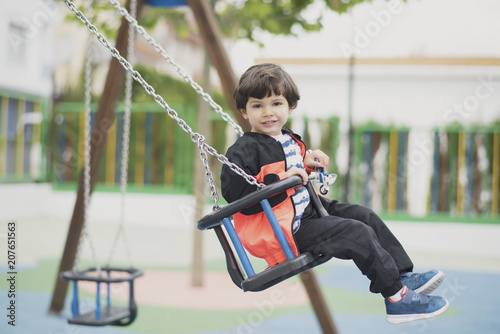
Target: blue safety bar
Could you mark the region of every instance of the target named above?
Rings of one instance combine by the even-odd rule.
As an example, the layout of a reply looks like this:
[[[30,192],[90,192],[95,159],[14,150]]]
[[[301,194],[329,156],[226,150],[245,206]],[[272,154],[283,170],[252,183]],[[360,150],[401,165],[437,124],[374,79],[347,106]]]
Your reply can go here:
[[[109,308],[111,305],[111,299],[110,282],[105,283],[107,284],[107,307]],[[111,276],[111,272],[109,271],[107,271],[107,275],[109,279]]]
[[[96,320],[100,320],[101,318],[101,311],[100,294],[100,283],[97,283],[96,286],[97,286],[96,297],[96,303],[95,318]]]
[[[230,219],[227,217],[221,220],[230,238],[242,265],[248,278],[256,274],[246,252],[238,236]],[[284,252],[287,259],[294,258],[294,254],[276,217],[268,200],[264,198],[260,203],[278,241]]]
[[[253,268],[245,250],[238,236],[230,219],[225,217],[222,221],[225,228],[230,238],[237,253],[241,263],[248,277],[255,275],[255,272]]]
[[[287,190],[302,186],[302,179],[298,176],[293,176],[269,185],[262,189],[253,192],[237,200],[206,215],[198,222],[197,226],[199,230],[214,229],[217,236],[225,253],[227,269],[233,283],[244,291],[261,291],[281,282],[286,279],[328,261],[332,257],[321,254],[314,254],[310,252],[304,252],[295,256],[282,228],[279,224],[267,198],[270,198]],[[247,255],[235,230],[230,217],[242,210],[258,203],[260,203],[287,259],[271,267],[254,274],[254,272]],[[311,183],[307,182],[306,188],[310,196],[311,202],[318,215],[322,217],[328,215],[322,204]],[[224,234],[222,225],[226,231]]]
[[[79,308],[78,291],[78,281],[74,280],[76,281],[73,281],[73,294],[72,309],[72,313],[73,317],[77,317],[77,316],[79,312]]]
[[[137,315],[137,307],[134,300],[133,293],[133,283],[134,279],[143,275],[142,271],[132,268],[128,269],[120,268],[102,267],[101,271],[106,272],[108,275],[98,275],[92,274],[98,272],[97,268],[91,268],[81,271],[69,271],[61,273],[61,278],[65,280],[71,280],[73,283],[73,299],[71,307],[72,318],[68,319],[69,323],[74,324],[94,326],[114,325],[119,326],[126,326],[132,323],[135,319]],[[95,309],[80,315],[78,295],[78,281],[85,281],[94,282],[96,285]],[[128,308],[117,306],[112,306],[111,297],[111,284],[116,283],[122,283],[129,282],[129,303]],[[101,283],[106,283],[104,287],[107,291],[107,296],[101,301]],[[118,277],[113,277],[112,272],[117,272],[125,274]],[[106,303],[105,307],[102,303]]]
[[[265,199],[260,202],[262,206],[268,220],[273,230],[275,235],[287,258],[290,259],[294,257],[294,255],[289,244],[281,227],[276,217],[268,200]]]

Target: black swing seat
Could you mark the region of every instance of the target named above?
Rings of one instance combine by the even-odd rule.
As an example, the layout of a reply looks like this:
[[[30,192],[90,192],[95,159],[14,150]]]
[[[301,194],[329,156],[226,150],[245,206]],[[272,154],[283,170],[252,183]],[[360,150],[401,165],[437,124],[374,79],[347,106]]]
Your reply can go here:
[[[243,209],[288,189],[300,186],[302,183],[300,176],[293,176],[274,183],[256,191],[221,208],[206,215],[199,221],[197,226],[199,230],[213,229],[214,230],[225,253],[227,269],[233,282],[244,291],[262,291],[297,274],[310,269],[331,259],[331,257],[320,254],[315,254],[308,252],[301,253],[297,256],[288,259],[272,267],[268,267],[253,275],[245,275],[237,259],[237,255],[234,251],[222,228],[223,224],[222,221]],[[312,205],[320,216],[329,215],[321,203],[318,196],[310,182],[308,182],[306,187],[309,193]]]
[[[108,325],[119,326],[126,326],[131,324],[137,316],[137,306],[134,299],[134,279],[143,275],[143,271],[131,268],[126,269],[122,268],[101,267],[101,275],[97,275],[97,268],[91,268],[79,271],[66,271],[61,274],[61,279],[74,282],[72,310],[73,317],[68,319],[68,323],[89,326],[104,326]],[[79,313],[78,290],[77,281],[88,281],[96,283],[98,294],[96,297],[96,309],[82,314]],[[111,306],[110,285],[114,283],[122,283],[129,282],[129,299],[127,307]],[[100,283],[105,283],[108,288],[107,302],[105,306],[100,306]],[[120,273],[120,276],[111,276],[112,273]]]
[[[112,306],[108,307],[106,306],[102,311],[102,317],[100,320],[96,319],[95,311],[90,311],[86,313],[80,315],[75,318],[69,318],[67,323],[79,325],[94,326],[105,326],[109,325],[116,326],[126,326],[132,323],[135,319],[137,315],[137,309],[135,305],[132,310],[128,308]],[[121,320],[126,319],[125,322]]]
[[[314,255],[309,252],[304,252],[294,258],[285,260],[286,261],[280,263],[273,267],[268,267],[256,274],[244,280],[240,283],[243,291],[253,291],[255,292],[264,290],[289,278],[300,273],[310,269],[327,261],[331,258],[330,257],[321,255]]]

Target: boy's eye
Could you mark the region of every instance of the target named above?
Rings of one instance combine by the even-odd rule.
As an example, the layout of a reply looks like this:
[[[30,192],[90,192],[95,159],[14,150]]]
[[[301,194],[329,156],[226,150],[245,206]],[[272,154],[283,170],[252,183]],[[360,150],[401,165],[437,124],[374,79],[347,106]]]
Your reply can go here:
[[[282,105],[282,102],[275,102],[274,105],[277,106]]]
[[[254,103],[253,108],[260,108],[261,106],[261,104],[255,104]]]

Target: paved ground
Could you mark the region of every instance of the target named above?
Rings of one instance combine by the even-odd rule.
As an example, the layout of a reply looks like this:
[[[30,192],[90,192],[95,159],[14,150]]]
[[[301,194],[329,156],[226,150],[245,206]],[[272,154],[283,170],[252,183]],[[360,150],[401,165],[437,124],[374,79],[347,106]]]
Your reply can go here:
[[[290,280],[263,294],[241,293],[230,281],[224,271],[224,261],[215,237],[210,233],[204,233],[204,251],[206,272],[204,288],[194,288],[189,284],[192,242],[192,200],[186,196],[128,196],[127,237],[134,264],[146,270],[145,276],[137,281],[137,299],[139,303],[139,317],[133,325],[125,328],[98,328],[67,325],[65,318],[69,313],[67,307],[61,317],[49,316],[48,309],[60,255],[63,248],[74,198],[72,193],[55,193],[41,185],[34,187],[1,186],[0,195],[0,307],[5,313],[0,319],[0,333],[101,333],[106,334],[127,333],[194,333],[198,334],[255,333],[321,333],[302,287],[297,280]],[[500,293],[494,284],[500,282],[500,225],[432,223],[388,222],[391,228],[405,246],[415,262],[417,271],[437,267],[447,273],[445,283],[434,293],[444,295],[451,303],[451,307],[441,316],[432,320],[400,325],[391,325],[385,322],[383,302],[381,298],[368,292],[368,281],[349,261],[332,261],[316,270],[318,277],[340,333],[487,333],[500,333],[500,323],[497,315],[500,305]],[[93,198],[90,229],[100,261],[106,261],[116,225],[112,213],[118,200],[114,194],[102,194]],[[8,325],[9,293],[7,259],[7,222],[15,219],[17,226],[16,327]],[[123,245],[119,245],[114,261],[127,262]],[[83,254],[84,259],[91,258],[87,245]]]

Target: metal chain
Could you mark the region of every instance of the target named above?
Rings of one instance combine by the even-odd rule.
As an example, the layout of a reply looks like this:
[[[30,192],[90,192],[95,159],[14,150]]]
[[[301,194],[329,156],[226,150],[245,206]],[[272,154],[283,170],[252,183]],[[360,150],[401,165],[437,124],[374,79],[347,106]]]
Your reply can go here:
[[[217,152],[216,149],[206,143],[202,135],[193,131],[185,121],[179,117],[177,112],[168,105],[160,95],[156,94],[155,89],[143,79],[139,72],[135,71],[130,63],[120,55],[119,51],[116,48],[112,47],[110,43],[86,17],[82,12],[78,10],[74,4],[69,0],[64,0],[65,3],[70,11],[74,12],[79,20],[86,25],[89,31],[96,36],[98,40],[103,46],[107,48],[112,56],[117,59],[124,69],[131,72],[133,79],[137,81],[143,87],[147,94],[151,95],[160,106],[165,109],[168,115],[177,122],[177,123],[183,130],[185,132],[191,136],[191,140],[199,145],[208,153],[213,156],[217,157],[218,161],[228,166],[231,170],[245,179],[250,184],[255,186],[260,189],[265,187],[265,185],[257,182],[255,178],[245,172],[245,171],[235,164],[230,162],[225,156]]]
[[[130,131],[131,108],[132,102],[132,85],[133,81],[131,72],[127,71],[125,81],[125,101],[122,139],[121,162],[120,182],[121,198],[119,222],[119,227],[112,244],[108,260],[108,265],[110,265],[120,236],[122,236],[125,245],[128,245],[126,234],[124,227],[125,217],[125,201],[127,189],[129,153]],[[128,32],[127,56],[131,64],[134,60],[134,45],[136,36],[134,27],[129,24]],[[130,0],[130,12],[133,17],[137,17],[137,0]],[[132,261],[132,257],[130,253],[129,247],[125,247],[126,253],[130,267],[133,267]]]
[[[217,113],[241,136],[243,135],[243,131],[241,128],[227,113],[223,112],[222,107],[215,102],[208,93],[204,92],[201,86],[194,81],[188,74],[183,71],[180,67],[155,40],[152,36],[148,34],[144,27],[140,26],[134,15],[130,15],[125,8],[121,6],[119,2],[115,0],[109,0],[110,2],[121,14],[152,47],[168,62],[186,82],[190,84],[191,86],[214,110]],[[207,163],[206,152],[202,147],[205,144],[198,141],[198,147],[200,150],[200,159],[201,159],[206,173],[205,177],[210,189],[212,199],[215,204],[213,208],[218,207],[218,196],[216,188],[213,183],[213,176]],[[231,169],[239,175],[252,184],[255,179],[241,174],[238,170]],[[226,158],[222,160],[219,158],[218,160],[224,163],[229,162]],[[262,185],[258,184],[259,189],[263,187]]]
[[[194,81],[189,75],[182,70],[166,52],[144,28],[139,24],[134,15],[130,15],[125,8],[121,6],[117,0],[109,0],[110,2],[120,13],[136,30],[140,35],[144,37],[147,42],[169,63],[186,82],[190,84],[193,89],[212,107],[215,112],[221,116],[224,121],[226,121],[241,137],[243,134],[243,130],[228,114],[223,111],[222,107],[215,102],[210,95],[203,90],[201,86]]]
[[[90,234],[88,224],[88,215],[90,200],[90,183],[91,179],[90,172],[90,159],[91,115],[91,86],[92,82],[91,73],[92,67],[91,63],[92,53],[92,37],[90,32],[87,37],[87,45],[85,63],[85,146],[84,157],[83,176],[84,180],[83,189],[83,222],[82,233],[79,242],[73,266],[73,271],[77,271],[83,243],[86,239],[88,241],[97,272],[100,277],[101,274],[101,268],[97,260],[96,254]],[[91,18],[93,14],[92,7],[93,0],[88,0],[87,5],[87,13]]]
[[[202,144],[205,139],[202,135],[198,143],[198,148],[200,152],[200,158],[202,162],[205,173],[205,179],[208,185],[211,194],[211,198],[214,204],[213,210],[218,210],[220,207],[218,203],[219,198],[216,187],[215,188],[213,175],[210,169],[208,158],[207,154],[202,145]]]

